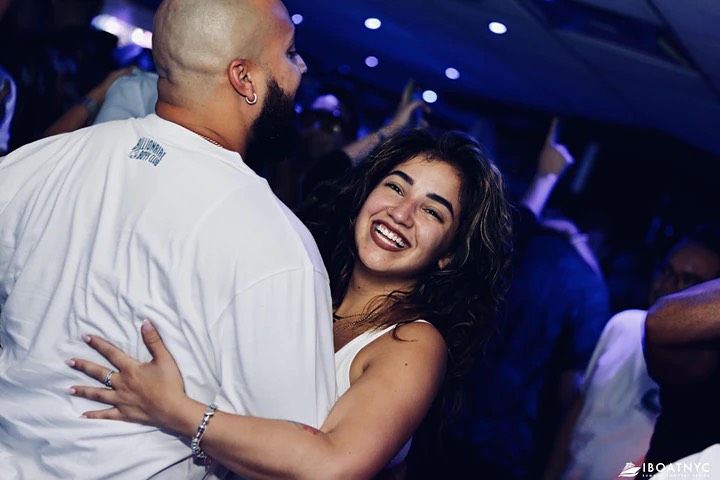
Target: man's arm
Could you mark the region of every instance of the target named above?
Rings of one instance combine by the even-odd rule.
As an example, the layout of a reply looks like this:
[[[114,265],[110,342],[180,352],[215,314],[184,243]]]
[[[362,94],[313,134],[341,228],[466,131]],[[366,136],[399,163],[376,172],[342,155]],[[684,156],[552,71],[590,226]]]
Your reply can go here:
[[[376,131],[361,138],[341,148],[349,157],[353,166],[360,164],[366,158],[370,151],[385,140],[386,138],[399,132],[408,126],[415,111],[422,109],[427,112],[429,108],[422,100],[413,100],[412,95],[412,90],[414,83],[412,80],[407,83],[395,113],[388,123],[380,128]]]
[[[556,116],[552,122],[545,141],[538,158],[537,170],[526,193],[520,201],[524,205],[538,217],[541,213],[545,205],[561,175],[569,165],[573,163],[574,159],[565,146],[557,143],[557,132],[559,120]]]
[[[662,297],[649,309],[645,327],[644,351],[650,376],[657,381],[677,386],[685,386],[694,384],[707,378],[719,365],[720,355],[717,342],[720,338],[720,279],[703,283],[674,294]]]
[[[82,102],[77,103],[71,107],[49,126],[43,134],[43,137],[53,136],[57,134],[71,132],[90,125],[103,102],[106,94],[111,85],[121,76],[131,73],[132,67],[125,67],[111,72],[104,80],[85,95]]]

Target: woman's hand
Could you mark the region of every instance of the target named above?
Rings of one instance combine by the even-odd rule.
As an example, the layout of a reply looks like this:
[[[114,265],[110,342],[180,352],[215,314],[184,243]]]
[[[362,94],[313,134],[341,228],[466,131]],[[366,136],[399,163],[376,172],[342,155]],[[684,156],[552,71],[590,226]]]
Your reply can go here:
[[[109,361],[118,372],[111,374],[108,383],[110,388],[99,387],[73,386],[67,392],[72,395],[111,405],[111,408],[86,412],[83,416],[89,418],[119,420],[159,427],[174,431],[175,420],[174,416],[180,410],[179,406],[184,401],[192,401],[184,394],[184,384],[175,360],[165,346],[159,334],[150,321],[144,320],[141,329],[143,340],[153,358],[149,363],[141,363],[130,357],[114,345],[96,336],[85,336],[86,342]],[[68,365],[103,383],[108,379],[109,369],[86,360],[74,358],[68,361]]]

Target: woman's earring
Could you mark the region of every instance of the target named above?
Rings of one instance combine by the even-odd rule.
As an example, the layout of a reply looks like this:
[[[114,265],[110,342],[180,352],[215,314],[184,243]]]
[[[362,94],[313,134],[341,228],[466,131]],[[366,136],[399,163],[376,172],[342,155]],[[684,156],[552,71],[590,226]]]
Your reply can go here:
[[[250,105],[253,105],[257,103],[257,95],[254,91],[253,95],[253,99],[252,101],[248,100],[248,97],[245,97],[245,101]]]

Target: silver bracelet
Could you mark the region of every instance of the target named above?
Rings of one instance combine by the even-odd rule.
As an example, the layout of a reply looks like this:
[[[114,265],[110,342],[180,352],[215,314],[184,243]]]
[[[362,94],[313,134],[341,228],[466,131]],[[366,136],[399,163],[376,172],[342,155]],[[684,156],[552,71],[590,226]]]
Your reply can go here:
[[[198,427],[196,432],[190,443],[193,458],[197,461],[202,461],[199,463],[207,463],[208,455],[200,447],[200,442],[204,435],[210,420],[218,408],[216,404],[209,404],[205,411],[201,422]]]

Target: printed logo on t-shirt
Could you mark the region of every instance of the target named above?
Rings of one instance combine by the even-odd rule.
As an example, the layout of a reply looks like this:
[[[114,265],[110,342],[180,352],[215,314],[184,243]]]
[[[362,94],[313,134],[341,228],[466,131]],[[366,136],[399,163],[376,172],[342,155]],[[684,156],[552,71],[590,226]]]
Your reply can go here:
[[[130,159],[145,160],[155,166],[157,166],[166,153],[162,147],[158,143],[151,139],[143,136],[132,149],[128,156]]]

